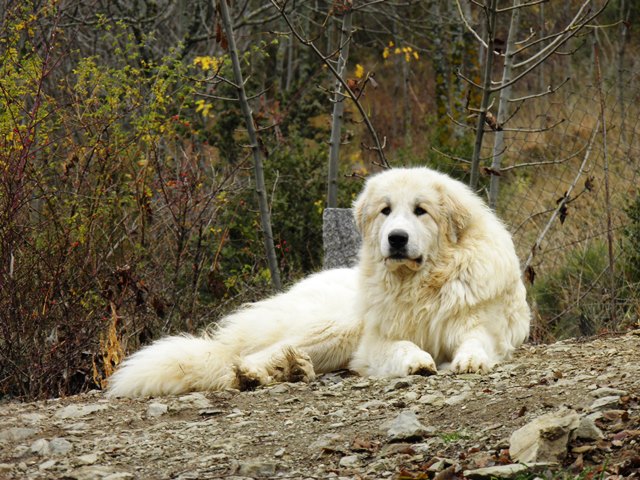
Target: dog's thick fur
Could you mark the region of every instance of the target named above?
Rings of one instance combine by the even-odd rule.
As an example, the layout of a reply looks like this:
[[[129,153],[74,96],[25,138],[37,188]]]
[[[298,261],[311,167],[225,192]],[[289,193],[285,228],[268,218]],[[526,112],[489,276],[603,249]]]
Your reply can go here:
[[[311,381],[318,374],[348,367],[362,375],[386,377],[436,373],[436,365],[448,364],[454,372],[486,372],[525,340],[529,332],[530,314],[511,236],[490,209],[463,184],[428,168],[393,169],[371,177],[354,204],[354,215],[363,240],[357,268],[328,270],[308,277],[286,292],[245,307],[223,319],[214,331],[200,337],[175,336],[162,339],[130,356],[110,379],[109,394],[116,396],[147,396],[229,388],[248,389],[275,381]]]

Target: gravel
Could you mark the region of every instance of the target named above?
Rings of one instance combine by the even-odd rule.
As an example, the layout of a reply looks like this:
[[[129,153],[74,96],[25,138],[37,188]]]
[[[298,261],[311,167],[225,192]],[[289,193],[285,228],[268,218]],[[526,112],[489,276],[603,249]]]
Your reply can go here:
[[[541,478],[552,472],[568,472],[574,476],[584,471],[603,479],[640,478],[640,362],[640,330],[621,335],[610,335],[539,346],[524,345],[510,361],[486,375],[457,376],[444,372],[434,376],[399,379],[362,378],[345,371],[322,376],[310,384],[283,384],[264,387],[252,392],[227,391],[148,399],[106,399],[98,390],[67,398],[25,403],[0,401],[0,479],[197,479],[236,478],[453,479],[497,477],[512,478],[525,472],[509,454],[509,439],[514,432],[550,413],[568,410],[580,420],[568,422],[570,432],[561,443],[557,463],[525,466]]]

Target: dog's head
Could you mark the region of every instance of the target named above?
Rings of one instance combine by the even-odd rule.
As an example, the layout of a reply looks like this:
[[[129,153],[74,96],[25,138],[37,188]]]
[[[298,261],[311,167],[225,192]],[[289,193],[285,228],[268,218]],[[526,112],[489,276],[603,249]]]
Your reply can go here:
[[[363,238],[363,249],[361,255],[371,257],[375,261],[383,261],[388,269],[394,271],[403,267],[415,271],[422,269],[424,265],[434,261],[443,247],[459,242],[469,221],[470,213],[465,206],[464,198],[471,194],[465,185],[435,171],[425,168],[410,168],[389,170],[371,177],[367,182],[364,189],[354,203],[355,220]]]

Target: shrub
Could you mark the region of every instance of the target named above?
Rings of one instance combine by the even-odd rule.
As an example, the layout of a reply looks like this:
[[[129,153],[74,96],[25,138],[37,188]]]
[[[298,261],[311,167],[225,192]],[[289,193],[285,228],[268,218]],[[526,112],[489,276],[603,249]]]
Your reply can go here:
[[[530,292],[533,305],[543,324],[538,326],[537,340],[561,339],[575,336],[592,335],[602,330],[616,327],[611,322],[614,316],[618,318],[626,314],[628,291],[624,288],[625,280],[622,275],[617,276],[614,291],[616,298],[616,312],[611,312],[611,287],[608,272],[609,264],[606,240],[592,242],[581,248],[570,251],[559,267],[548,273],[535,282]],[[614,267],[618,272],[623,267],[619,262]]]
[[[0,395],[30,398],[64,395],[102,385],[122,356],[166,331],[196,331],[242,301],[258,299],[271,292],[252,183],[252,168],[242,149],[241,120],[234,104],[199,96],[210,87],[212,71],[227,74],[227,58],[200,57],[186,60],[178,47],[161,58],[152,60],[141,55],[150,39],[133,37],[123,25],[99,18],[103,44],[113,47],[98,55],[82,56],[63,50],[63,43],[54,40],[55,27],[44,40],[28,23],[43,20],[16,5],[3,26],[0,90],[5,97],[0,116]],[[266,163],[272,200],[273,218],[285,281],[320,267],[322,253],[321,226],[327,152],[314,117],[320,115],[319,102],[313,99],[281,122],[288,139],[262,132],[265,150],[271,153]],[[277,102],[262,103],[255,120],[268,126],[279,113]],[[248,68],[265,60],[266,45],[258,45],[242,58]],[[358,182],[345,182],[341,202],[348,207]],[[55,9],[38,12],[54,25]],[[216,93],[233,97],[228,85]],[[319,95],[310,87],[305,95]]]
[[[196,141],[199,113],[194,110],[195,86],[184,81],[191,67],[180,59],[179,51],[170,52],[159,64],[140,60],[136,42],[119,28],[105,29],[105,41],[113,40],[112,63],[107,65],[97,56],[76,59],[73,74],[58,82],[60,56],[69,55],[54,38],[38,39],[27,24],[38,20],[16,6],[5,29],[0,87],[5,99],[0,114],[0,327],[0,394],[32,397],[70,394],[100,384],[122,352],[135,347],[165,329],[193,330],[197,324],[213,320],[214,311],[200,301],[216,240],[215,234],[223,194],[232,199],[246,175],[220,161],[215,149]],[[41,15],[55,15],[47,9]]]

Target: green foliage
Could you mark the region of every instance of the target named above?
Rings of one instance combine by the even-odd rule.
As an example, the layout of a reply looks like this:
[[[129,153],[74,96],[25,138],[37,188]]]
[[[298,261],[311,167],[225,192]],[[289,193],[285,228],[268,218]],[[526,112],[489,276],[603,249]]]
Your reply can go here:
[[[289,144],[274,151],[266,163],[269,183],[275,185],[273,199],[273,213],[272,222],[277,233],[276,246],[282,257],[282,266],[287,273],[318,270],[322,265],[322,215],[326,194],[326,165],[328,157],[328,146],[294,136]],[[352,179],[344,179],[344,175],[351,170],[352,166],[343,162],[341,166],[341,175],[338,204],[344,207],[349,207],[361,187],[361,183]]]

